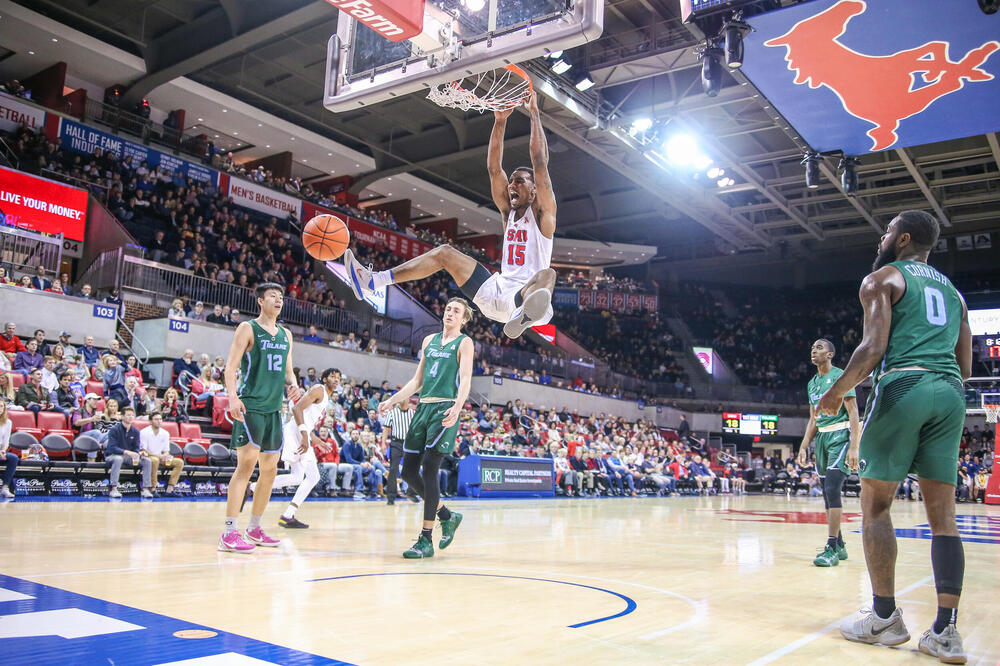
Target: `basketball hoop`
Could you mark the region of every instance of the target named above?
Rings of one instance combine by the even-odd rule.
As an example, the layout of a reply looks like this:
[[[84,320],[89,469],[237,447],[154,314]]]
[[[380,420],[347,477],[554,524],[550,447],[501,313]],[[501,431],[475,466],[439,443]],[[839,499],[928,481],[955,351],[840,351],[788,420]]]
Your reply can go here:
[[[1000,404],[991,404],[983,403],[983,407],[985,414],[985,419],[987,423],[997,424],[1000,417]]]
[[[533,85],[527,73],[519,67],[513,64],[433,87],[428,94],[428,99],[443,107],[460,109],[464,111],[476,110],[482,113],[488,111],[503,111],[513,109],[525,103],[533,91]]]

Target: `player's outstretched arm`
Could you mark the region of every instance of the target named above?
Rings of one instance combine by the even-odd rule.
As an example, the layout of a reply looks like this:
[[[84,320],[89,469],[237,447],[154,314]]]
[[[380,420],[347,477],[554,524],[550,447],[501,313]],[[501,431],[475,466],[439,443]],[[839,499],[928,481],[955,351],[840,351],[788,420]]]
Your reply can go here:
[[[843,373],[822,398],[816,410],[821,414],[835,415],[839,411],[846,393],[860,383],[869,375],[884,356],[888,344],[892,319],[892,299],[894,287],[905,290],[905,283],[898,270],[889,265],[867,276],[862,283],[859,294],[864,314],[864,324],[863,339],[854,352]]]
[[[236,375],[243,356],[253,343],[253,333],[248,320],[238,324],[229,353],[224,372],[224,382],[229,402],[228,410],[233,420],[243,421],[245,408],[238,396]]]
[[[541,233],[548,238],[552,238],[556,229],[556,201],[548,168],[549,156],[547,141],[542,124],[538,105],[537,92],[532,92],[527,104],[531,121],[531,131],[529,147],[536,189],[536,200],[539,208],[538,222]]]
[[[458,356],[459,364],[459,384],[454,405],[446,411],[441,424],[445,427],[450,427],[456,423],[471,390],[471,382],[473,369],[474,345],[470,337],[466,337],[459,346]]]
[[[489,143],[487,165],[490,178],[492,196],[495,204],[503,219],[505,225],[511,208],[507,177],[502,167],[503,143],[507,119],[514,110],[510,109],[503,111],[495,111],[495,120]]]

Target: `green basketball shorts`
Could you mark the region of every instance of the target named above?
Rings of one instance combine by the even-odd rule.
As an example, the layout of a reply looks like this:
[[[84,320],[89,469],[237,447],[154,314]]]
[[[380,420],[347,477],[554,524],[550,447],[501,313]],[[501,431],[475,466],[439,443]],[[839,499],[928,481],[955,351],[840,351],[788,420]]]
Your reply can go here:
[[[957,465],[961,435],[965,420],[964,388],[961,379],[952,375],[920,371],[900,371],[890,373],[878,381],[872,393],[860,443],[860,457],[867,463],[861,477],[894,482],[902,481],[908,473],[954,485],[957,478]]]
[[[282,427],[280,412],[262,413],[244,412],[244,421],[234,421],[231,439],[231,448],[237,448],[247,444],[252,445],[267,453],[279,452],[283,446]]]
[[[407,433],[403,448],[404,452],[411,453],[421,453],[427,450],[435,450],[443,454],[449,454],[454,450],[459,426],[457,421],[453,426],[446,428],[441,424],[445,414],[455,403],[451,401],[444,402],[419,403]]]
[[[817,472],[823,477],[828,469],[839,469],[848,476],[851,472],[846,463],[846,454],[849,448],[850,436],[850,429],[827,432],[818,432],[815,437],[815,448],[817,459]]]

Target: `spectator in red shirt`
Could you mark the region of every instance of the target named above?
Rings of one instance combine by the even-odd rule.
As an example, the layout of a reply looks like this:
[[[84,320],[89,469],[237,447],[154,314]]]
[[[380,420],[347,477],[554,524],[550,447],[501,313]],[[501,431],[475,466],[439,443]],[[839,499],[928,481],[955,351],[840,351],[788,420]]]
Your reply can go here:
[[[330,434],[330,428],[324,425],[311,435],[312,443],[316,454],[321,476],[321,483],[330,495],[336,495],[336,479],[338,472],[343,473],[343,493],[350,493],[350,485],[353,478],[353,466],[347,463],[341,463],[338,442]]]
[[[7,322],[4,327],[4,331],[0,336],[0,352],[5,353],[12,363],[18,352],[26,351],[26,347],[22,342],[19,337],[15,335],[16,325],[14,322]]]

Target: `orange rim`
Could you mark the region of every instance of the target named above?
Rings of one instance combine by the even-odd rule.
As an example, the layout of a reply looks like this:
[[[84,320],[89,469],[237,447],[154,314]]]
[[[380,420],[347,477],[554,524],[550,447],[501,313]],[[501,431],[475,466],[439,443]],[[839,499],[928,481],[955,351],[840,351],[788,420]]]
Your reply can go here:
[[[518,66],[513,64],[505,65],[505,69],[506,69],[519,76],[525,80],[528,84],[530,92],[533,92],[533,85],[531,80],[529,76],[523,69]]]

